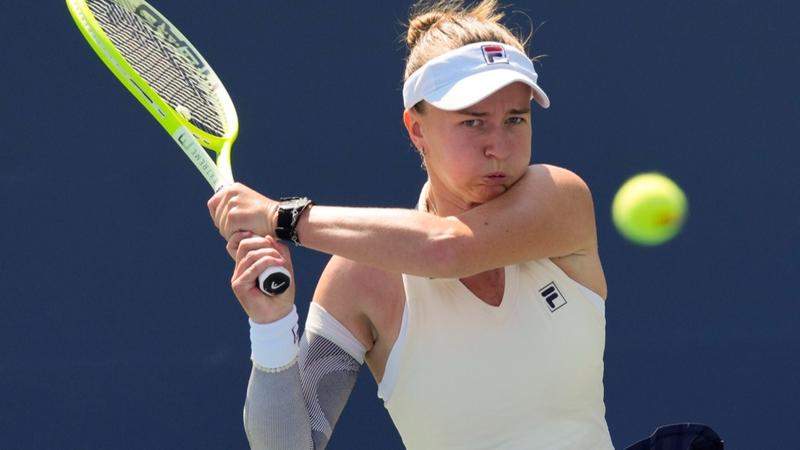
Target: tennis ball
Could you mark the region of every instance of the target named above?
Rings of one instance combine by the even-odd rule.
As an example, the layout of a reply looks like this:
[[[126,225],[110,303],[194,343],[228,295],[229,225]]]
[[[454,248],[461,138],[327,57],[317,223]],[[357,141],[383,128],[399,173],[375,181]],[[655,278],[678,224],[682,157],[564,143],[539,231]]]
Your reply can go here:
[[[685,221],[687,213],[687,200],[681,188],[667,177],[660,173],[652,172],[637,175],[631,178],[624,183],[614,197],[612,207],[612,216],[615,226],[622,235],[634,243],[647,246],[659,245],[673,238],[681,229]]]

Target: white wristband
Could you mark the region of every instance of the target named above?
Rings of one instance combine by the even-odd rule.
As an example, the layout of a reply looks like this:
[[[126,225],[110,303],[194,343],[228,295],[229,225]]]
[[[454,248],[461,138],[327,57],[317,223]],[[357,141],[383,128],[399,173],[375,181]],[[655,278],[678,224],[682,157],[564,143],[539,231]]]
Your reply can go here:
[[[272,372],[287,368],[293,364],[298,354],[298,315],[294,306],[292,311],[285,317],[275,322],[267,324],[260,324],[249,320],[250,327],[251,359],[256,367],[262,370]]]

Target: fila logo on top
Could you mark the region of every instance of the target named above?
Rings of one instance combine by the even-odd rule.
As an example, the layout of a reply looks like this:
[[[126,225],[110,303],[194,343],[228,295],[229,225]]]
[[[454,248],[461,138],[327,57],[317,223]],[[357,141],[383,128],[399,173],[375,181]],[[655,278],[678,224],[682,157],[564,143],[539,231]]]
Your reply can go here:
[[[488,64],[493,64],[504,63],[508,65],[509,61],[504,48],[499,45],[485,45],[481,47],[484,58]]]
[[[550,311],[554,312],[561,307],[567,304],[566,300],[559,290],[554,282],[551,282],[539,290],[540,295],[545,301]]]

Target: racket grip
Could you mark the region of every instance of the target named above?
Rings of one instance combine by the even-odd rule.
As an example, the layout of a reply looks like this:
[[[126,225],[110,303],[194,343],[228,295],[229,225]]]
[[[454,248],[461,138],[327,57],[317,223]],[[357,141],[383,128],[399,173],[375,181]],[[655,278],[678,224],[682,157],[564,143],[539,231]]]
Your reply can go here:
[[[288,270],[281,266],[274,266],[268,268],[261,273],[258,278],[258,288],[265,294],[271,296],[278,295],[286,291],[291,284],[291,276]]]

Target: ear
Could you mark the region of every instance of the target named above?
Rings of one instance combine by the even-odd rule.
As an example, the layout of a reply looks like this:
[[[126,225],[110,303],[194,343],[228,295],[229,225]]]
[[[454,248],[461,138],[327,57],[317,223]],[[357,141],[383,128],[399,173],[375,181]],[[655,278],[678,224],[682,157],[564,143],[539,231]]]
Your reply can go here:
[[[412,109],[408,109],[403,112],[403,121],[409,136],[409,137],[416,148],[421,150],[425,147],[424,142],[425,140],[423,134],[420,114]]]

